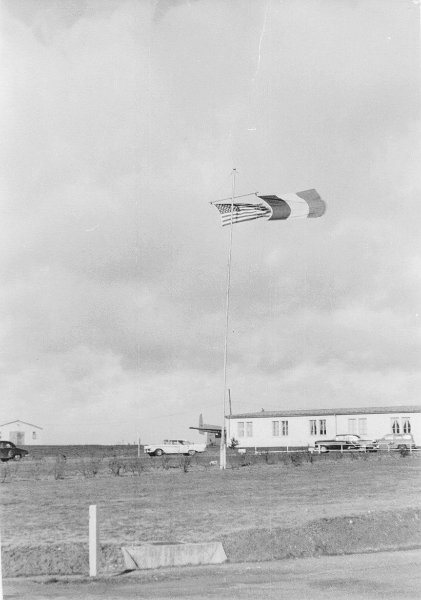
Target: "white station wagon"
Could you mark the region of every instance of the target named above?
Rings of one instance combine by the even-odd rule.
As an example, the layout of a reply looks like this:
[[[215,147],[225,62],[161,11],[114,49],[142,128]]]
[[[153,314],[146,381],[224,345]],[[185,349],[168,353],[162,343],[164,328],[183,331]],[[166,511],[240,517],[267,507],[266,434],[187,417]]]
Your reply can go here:
[[[197,452],[204,452],[206,448],[206,443],[195,443],[184,440],[164,440],[161,444],[144,445],[144,452],[152,456],[161,456],[164,454],[174,454],[193,455]]]

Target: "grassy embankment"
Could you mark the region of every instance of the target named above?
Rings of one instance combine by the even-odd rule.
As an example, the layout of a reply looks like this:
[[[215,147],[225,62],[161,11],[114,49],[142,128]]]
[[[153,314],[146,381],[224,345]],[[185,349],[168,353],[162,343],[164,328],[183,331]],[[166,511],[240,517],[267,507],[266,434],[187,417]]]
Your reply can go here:
[[[203,455],[192,458],[157,458],[114,455],[108,457],[81,451],[78,457],[64,458],[60,455],[0,465],[1,516],[5,575],[82,572],[87,572],[87,543],[88,505],[98,505],[101,542],[103,546],[103,570],[113,571],[122,568],[119,546],[150,540],[173,541],[223,540],[229,560],[260,560],[293,556],[415,546],[421,543],[419,504],[421,461],[417,455],[403,457],[398,454],[365,454],[316,456],[280,455],[241,458],[233,453],[229,460],[230,468],[225,471],[209,464],[215,456]]]

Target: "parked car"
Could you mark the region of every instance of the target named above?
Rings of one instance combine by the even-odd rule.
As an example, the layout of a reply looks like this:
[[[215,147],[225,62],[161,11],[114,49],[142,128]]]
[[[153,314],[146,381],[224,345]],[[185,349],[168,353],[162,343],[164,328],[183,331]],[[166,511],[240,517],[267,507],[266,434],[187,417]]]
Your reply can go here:
[[[326,452],[330,450],[337,450],[342,451],[346,450],[365,451],[377,451],[377,445],[372,441],[362,439],[359,435],[353,434],[337,434],[334,439],[326,440],[319,440],[315,441],[313,451],[322,452]]]
[[[165,440],[161,443],[148,445],[144,445],[144,452],[152,456],[160,456],[164,454],[174,454],[193,455],[197,452],[204,452],[206,448],[206,443],[195,443],[184,440]]]
[[[18,460],[28,455],[28,451],[24,449],[18,448],[13,442],[1,440],[0,443],[0,460],[3,462],[14,459]]]
[[[356,434],[339,434],[335,436],[335,440],[344,440],[348,442],[352,442],[359,445],[359,450],[369,451],[374,452],[372,451],[377,451],[378,447],[376,442],[372,440],[363,438]]]
[[[391,433],[385,435],[381,438],[375,441],[377,445],[380,450],[384,450],[407,449],[416,448],[416,446],[413,435],[408,433],[402,434],[395,434]]]

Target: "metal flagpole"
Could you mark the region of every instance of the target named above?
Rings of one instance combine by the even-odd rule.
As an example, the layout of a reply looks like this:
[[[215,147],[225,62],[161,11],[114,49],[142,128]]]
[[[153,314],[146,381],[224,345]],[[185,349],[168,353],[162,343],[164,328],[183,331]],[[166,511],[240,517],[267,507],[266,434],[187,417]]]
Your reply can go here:
[[[226,444],[225,421],[227,386],[227,368],[228,346],[229,309],[230,290],[231,270],[232,244],[233,216],[233,209],[235,193],[235,187],[236,169],[234,168],[232,172],[232,185],[231,208],[231,214],[230,233],[228,259],[227,270],[226,303],[226,321],[224,347],[224,378],[223,401],[222,424],[221,430],[220,453],[220,469],[226,469]]]

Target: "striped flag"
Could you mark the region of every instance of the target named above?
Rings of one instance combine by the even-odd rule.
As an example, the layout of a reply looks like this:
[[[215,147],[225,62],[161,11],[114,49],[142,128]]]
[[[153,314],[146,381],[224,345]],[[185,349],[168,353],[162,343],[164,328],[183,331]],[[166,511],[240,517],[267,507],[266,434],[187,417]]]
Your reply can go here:
[[[221,214],[222,225],[225,226],[230,225],[232,219],[232,223],[236,223],[255,219],[263,217],[269,217],[271,214],[271,209],[263,204],[241,203],[228,203],[224,202],[214,204]]]
[[[265,217],[268,220],[281,220],[301,218],[316,218],[322,216],[326,210],[326,205],[315,189],[311,189],[300,192],[283,194],[279,196],[273,195],[257,195],[265,203],[233,203],[229,200],[219,201],[214,204],[221,214],[222,224],[224,226],[230,225],[232,218],[232,223],[236,223]]]

